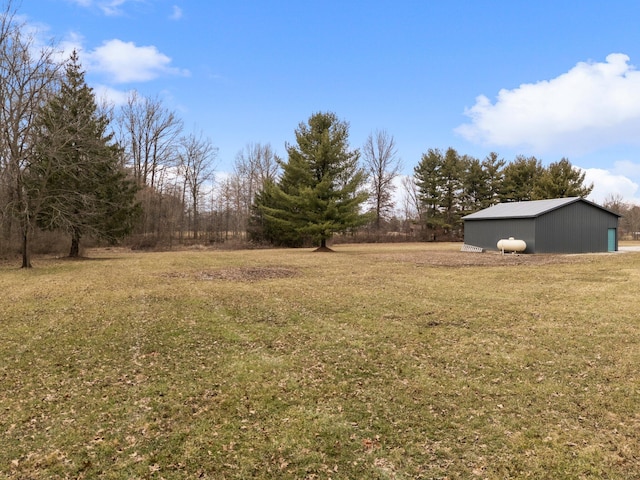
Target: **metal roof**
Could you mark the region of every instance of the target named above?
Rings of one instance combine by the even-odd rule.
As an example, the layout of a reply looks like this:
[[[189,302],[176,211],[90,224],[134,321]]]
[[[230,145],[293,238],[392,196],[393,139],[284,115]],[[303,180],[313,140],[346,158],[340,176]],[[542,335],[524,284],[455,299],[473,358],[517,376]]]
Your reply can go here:
[[[462,220],[498,219],[505,218],[534,218],[551,211],[564,206],[578,201],[582,201],[596,207],[618,216],[620,216],[598,205],[588,201],[580,197],[569,197],[565,198],[528,201],[501,203],[466,216]]]

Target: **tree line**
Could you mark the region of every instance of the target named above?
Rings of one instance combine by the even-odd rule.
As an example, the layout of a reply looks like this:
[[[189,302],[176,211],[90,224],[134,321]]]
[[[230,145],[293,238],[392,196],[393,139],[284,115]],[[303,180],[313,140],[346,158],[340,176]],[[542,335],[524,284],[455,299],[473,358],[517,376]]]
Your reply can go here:
[[[443,238],[459,239],[462,234],[462,217],[501,202],[513,202],[568,197],[586,197],[592,192],[593,185],[585,185],[585,172],[573,167],[570,161],[564,158],[545,167],[537,157],[517,156],[514,160],[508,163],[493,152],[482,160],[460,154],[452,147],[443,152],[434,148],[427,151],[414,169],[414,175],[417,192],[417,208],[423,233],[432,239]]]
[[[327,239],[338,233],[373,232],[379,234],[393,225],[398,226],[414,238],[425,240],[458,240],[462,238],[462,220],[464,216],[498,203],[576,196],[585,197],[592,191],[593,185],[585,185],[585,173],[573,167],[565,157],[544,167],[536,157],[519,156],[509,163],[492,152],[482,161],[449,148],[445,151],[429,149],[414,168],[414,176],[406,178],[403,184],[406,207],[403,221],[397,221],[399,212],[394,201],[397,182],[392,181],[399,175],[400,162],[396,155],[394,138],[385,131],[378,131],[368,137],[362,150],[364,154],[363,163],[358,163],[360,151],[348,149],[348,123],[338,120],[334,113],[317,113],[311,116],[307,124],[301,123],[296,131],[296,145],[287,145],[288,161],[279,161],[284,173],[276,180],[267,183],[256,199],[251,235],[273,243],[292,246],[316,242],[324,249]]]
[[[325,249],[330,238],[372,241],[395,239],[433,240],[462,238],[462,216],[501,202],[588,195],[593,186],[584,184],[584,175],[564,158],[545,167],[537,158],[520,156],[508,163],[494,152],[481,160],[449,150],[429,149],[413,169],[413,176],[400,176],[402,165],[393,136],[384,130],[372,132],[360,149],[350,147],[348,123],[331,112],[316,112],[295,129],[295,144],[285,145],[286,158],[279,157],[270,144],[249,143],[235,155],[232,172],[215,175],[219,149],[201,132],[185,132],[183,121],[158,98],[132,92],[122,107],[100,104],[86,81],[77,53],[59,62],[54,44],[35,50],[35,40],[19,22],[9,3],[0,22],[0,126],[0,254],[20,248],[24,267],[29,267],[32,244],[52,232],[70,242],[69,255],[80,255],[81,241],[124,242],[135,248],[171,248],[175,243],[256,242],[288,246],[315,245]]]

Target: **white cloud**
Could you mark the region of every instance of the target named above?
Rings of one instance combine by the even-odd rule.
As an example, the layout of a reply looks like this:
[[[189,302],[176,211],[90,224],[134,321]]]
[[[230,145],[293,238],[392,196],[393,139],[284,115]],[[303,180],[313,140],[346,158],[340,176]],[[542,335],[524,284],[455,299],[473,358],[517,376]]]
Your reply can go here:
[[[62,39],[56,39],[51,32],[51,27],[47,24],[33,20],[25,16],[17,15],[14,19],[21,29],[21,33],[28,39],[30,52],[34,59],[40,58],[43,52],[51,53],[53,60],[59,63],[63,63],[68,60],[74,50],[80,52],[82,49],[83,37],[79,34],[75,32],[70,32]]]
[[[36,59],[42,50],[52,48],[55,61],[62,62],[66,61],[74,50],[80,53],[82,64],[87,71],[106,74],[111,82],[118,83],[141,82],[149,81],[164,75],[174,75],[189,76],[189,71],[171,66],[172,59],[154,46],[138,46],[133,43],[115,39],[104,41],[102,45],[91,51],[84,48],[85,39],[81,34],[71,31],[61,40],[55,41],[51,37],[49,25],[36,22],[29,22],[23,19],[25,32],[32,39],[31,48]]]
[[[182,9],[178,6],[177,5],[173,5],[172,9],[172,13],[169,18],[172,20],[178,20],[182,18],[183,17],[183,13]]]
[[[91,70],[108,74],[114,83],[142,82],[152,80],[164,74],[175,75],[188,75],[188,71],[178,69],[170,66],[171,58],[161,52],[154,46],[137,46],[132,42],[124,42],[116,38],[105,42],[99,47],[88,54]]]
[[[114,16],[121,15],[123,12],[120,7],[124,4],[126,0],[113,0],[106,2],[99,2],[98,5],[105,15],[110,16]]]
[[[56,47],[56,51],[58,52],[58,61],[65,61],[69,59],[71,55],[74,50],[80,54],[83,50],[83,44],[84,38],[79,34],[74,32],[70,32]]]
[[[620,173],[615,173],[605,169],[591,168],[581,170],[585,172],[585,185],[593,183],[594,187],[588,198],[596,203],[601,204],[613,196],[620,196],[626,200],[636,203],[640,203],[640,198],[637,197],[640,196],[639,185],[633,181],[627,176]]]
[[[640,180],[640,163],[635,163],[631,161],[627,160],[622,160],[614,162],[614,167],[613,172],[619,174],[627,176],[635,179]]]
[[[94,92],[95,97],[98,104],[106,103],[117,107],[125,105],[130,97],[131,91],[118,90],[108,86],[99,84],[92,87]]]
[[[102,11],[105,15],[110,16],[115,16],[123,14],[122,6],[129,0],[71,0],[71,2],[81,7],[87,8],[92,7],[96,7]]]
[[[566,73],[553,79],[532,84],[524,84],[512,90],[501,89],[494,104],[484,94],[477,97],[475,105],[464,112],[472,121],[459,127],[455,130],[470,141],[495,146],[532,148],[539,152],[559,150],[564,154],[579,153],[618,143],[638,143],[640,127],[640,74],[629,62],[629,56],[617,53],[608,55],[605,63],[581,62]]]

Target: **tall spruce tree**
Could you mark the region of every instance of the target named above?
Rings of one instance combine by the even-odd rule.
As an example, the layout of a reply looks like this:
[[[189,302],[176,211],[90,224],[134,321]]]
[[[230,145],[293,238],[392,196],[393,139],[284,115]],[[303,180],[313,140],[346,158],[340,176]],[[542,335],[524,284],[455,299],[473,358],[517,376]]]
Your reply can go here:
[[[497,152],[490,152],[482,162],[482,169],[486,173],[488,185],[488,192],[489,196],[480,204],[479,209],[487,208],[499,202],[500,200],[500,192],[502,191],[504,178],[504,168],[506,161],[498,156]]]
[[[487,207],[491,195],[490,188],[489,174],[478,159],[470,157],[462,156],[465,169],[463,179],[463,188],[461,202],[461,214],[469,214]]]
[[[527,157],[519,155],[515,160],[505,166],[503,170],[503,177],[502,188],[500,197],[502,202],[514,202],[527,201],[539,199],[535,192],[536,186],[544,172],[544,168],[539,160],[535,157]]]
[[[43,107],[38,115],[37,122],[36,152],[29,167],[28,191],[41,200],[37,221],[41,228],[64,231],[71,236],[70,257],[79,256],[79,244],[83,236],[90,235],[113,242],[131,232],[139,208],[134,201],[136,190],[135,184],[127,179],[120,160],[121,149],[113,140],[113,134],[107,131],[109,123],[108,117],[99,111],[92,89],[86,84],[77,53],[74,51],[66,65],[64,77],[58,90]]]
[[[580,170],[574,167],[568,159],[563,158],[559,161],[550,163],[539,178],[534,190],[535,198],[540,199],[575,197],[587,197],[593,189],[593,184],[585,185],[585,180],[586,172]]]
[[[422,154],[420,162],[414,168],[415,183],[418,189],[418,198],[420,205],[420,217],[422,226],[426,229],[426,235],[431,240],[436,240],[437,232],[442,226],[441,210],[442,194],[441,190],[442,178],[441,172],[444,159],[442,152],[438,149],[429,149],[427,153]]]
[[[450,234],[461,226],[460,213],[461,208],[460,201],[463,192],[464,162],[456,150],[449,147],[445,153],[440,171],[442,182],[441,188],[442,192],[442,202],[441,207],[444,230],[446,234]]]
[[[363,225],[369,221],[369,216],[361,213],[361,206],[369,196],[363,189],[366,176],[358,164],[359,150],[350,150],[348,143],[348,124],[338,119],[334,113],[319,113],[312,114],[307,123],[300,123],[295,133],[297,145],[287,145],[288,161],[281,164],[283,173],[279,183],[271,185],[267,193],[259,197],[264,203],[259,207],[267,230],[276,237],[295,244],[306,238],[320,243],[320,249],[326,249],[326,242],[334,233],[341,232]]]
[[[462,158],[454,148],[448,148],[444,154],[438,149],[429,149],[427,153],[423,154],[419,163],[414,169],[414,176],[418,187],[422,210],[421,215],[429,239],[436,240],[439,235],[450,235],[460,227],[460,214],[463,194],[465,166],[466,158]]]

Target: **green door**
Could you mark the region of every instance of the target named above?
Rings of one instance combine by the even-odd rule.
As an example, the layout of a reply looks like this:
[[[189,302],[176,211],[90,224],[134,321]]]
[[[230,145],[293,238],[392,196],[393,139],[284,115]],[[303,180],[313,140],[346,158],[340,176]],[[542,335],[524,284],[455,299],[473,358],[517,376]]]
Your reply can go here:
[[[615,228],[611,228],[609,229],[608,230],[608,252],[612,252],[616,251],[616,230]]]

